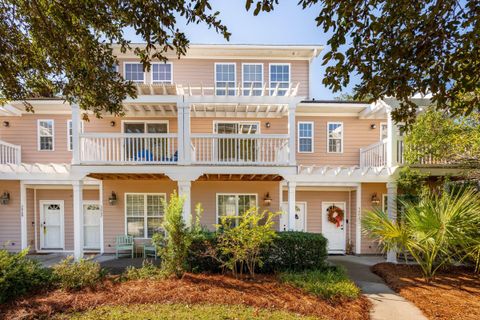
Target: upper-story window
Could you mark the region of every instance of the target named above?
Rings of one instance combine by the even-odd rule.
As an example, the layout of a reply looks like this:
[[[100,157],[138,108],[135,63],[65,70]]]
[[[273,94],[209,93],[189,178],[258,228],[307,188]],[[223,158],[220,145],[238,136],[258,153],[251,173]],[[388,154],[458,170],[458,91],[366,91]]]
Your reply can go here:
[[[126,80],[139,83],[144,83],[145,77],[144,73],[143,64],[139,63],[125,63],[124,66],[124,71],[125,75],[124,76]]]
[[[215,77],[216,95],[220,96],[229,95],[235,95],[236,79],[236,68],[235,63],[215,63]]]
[[[301,153],[309,153],[313,152],[313,122],[299,122],[298,125],[298,152]]]
[[[171,84],[173,82],[172,69],[172,64],[170,63],[154,63],[151,70],[152,74],[152,83],[167,83]]]
[[[382,141],[388,137],[388,128],[387,123],[381,123],[380,126],[380,140]]]
[[[54,149],[54,120],[38,120],[37,126],[38,148],[39,151],[53,151]]]
[[[68,120],[67,123],[67,135],[68,151],[72,151],[73,149],[73,127],[72,120]],[[84,121],[80,122],[80,133],[82,133],[84,128],[84,123],[82,122]]]
[[[270,86],[272,95],[276,93],[277,95],[281,96],[285,95],[290,84],[290,64],[270,64]]]
[[[242,75],[244,92],[243,94],[247,96],[251,95],[254,96],[260,96],[262,92],[263,78],[263,64],[259,63],[246,63],[242,65],[242,70],[243,74]]]
[[[332,153],[342,153],[343,151],[343,123],[341,122],[328,122],[327,127],[328,132],[327,133],[327,152]]]

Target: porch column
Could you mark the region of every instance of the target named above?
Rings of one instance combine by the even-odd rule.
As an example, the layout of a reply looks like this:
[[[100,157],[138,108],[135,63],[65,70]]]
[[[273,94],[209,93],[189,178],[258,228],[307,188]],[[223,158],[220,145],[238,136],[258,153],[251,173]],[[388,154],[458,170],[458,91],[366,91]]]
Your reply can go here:
[[[20,203],[21,225],[21,248],[22,250],[27,248],[28,246],[27,233],[27,216],[26,195],[26,189],[25,185],[23,181],[21,181],[20,184]]]
[[[186,165],[191,164],[192,159],[191,144],[191,127],[190,122],[191,124],[190,104],[185,103],[184,108],[183,119],[184,117],[184,124],[183,128],[184,132],[184,142],[183,140],[184,146],[183,145],[184,152],[184,161]]]
[[[394,182],[388,182],[387,185],[387,211],[389,219],[396,222],[397,216],[397,184]],[[391,250],[387,252],[387,262],[396,263],[397,263],[397,254],[396,250]]]
[[[74,235],[74,256],[75,260],[83,258],[83,193],[83,181],[79,180],[72,183],[73,189],[73,213]]]
[[[191,181],[189,180],[182,180],[177,182],[178,184],[179,195],[185,198],[184,204],[183,207],[183,218],[187,226],[191,227]]]
[[[80,162],[80,139],[79,135],[80,133],[81,123],[80,110],[78,104],[73,104],[71,105],[72,111],[72,164],[79,164]]]
[[[185,146],[184,139],[184,110],[185,110],[184,106],[183,101],[178,101],[177,104],[177,112],[178,110],[177,117],[177,144],[178,160],[178,164],[184,164],[185,159],[184,150],[184,144]]]
[[[289,165],[296,165],[296,117],[295,119],[296,104],[291,102],[288,106],[288,120],[289,142]]]
[[[295,220],[296,210],[296,182],[290,181],[288,181],[288,230],[293,231],[295,231],[295,226],[296,218]]]
[[[392,110],[387,110],[387,146],[386,144],[387,150],[387,167],[393,167],[397,166],[397,129],[395,123],[392,118],[391,111]]]
[[[355,253],[357,254],[361,254],[361,236],[362,232],[361,228],[362,200],[361,202],[362,196],[362,187],[361,183],[357,186],[356,191],[356,222],[355,220],[356,226],[356,232]]]

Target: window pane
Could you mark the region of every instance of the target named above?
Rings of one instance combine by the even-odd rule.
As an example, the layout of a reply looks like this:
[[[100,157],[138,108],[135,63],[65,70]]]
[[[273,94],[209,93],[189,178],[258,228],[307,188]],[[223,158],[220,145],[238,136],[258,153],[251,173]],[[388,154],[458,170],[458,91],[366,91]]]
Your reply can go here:
[[[147,133],[168,133],[168,125],[165,123],[148,123],[146,124],[147,128]]]
[[[253,207],[256,207],[256,197],[253,195],[239,195],[238,198],[239,203],[238,206],[239,210],[238,208],[239,215],[241,215],[247,211],[249,209]]]
[[[147,218],[147,237],[150,238],[156,233],[163,233],[162,224],[162,218]]]
[[[145,208],[144,207],[144,195],[142,194],[127,194],[126,197],[126,206],[127,204],[126,213],[127,217],[143,217]]]
[[[40,150],[53,150],[53,138],[51,137],[40,137]]]
[[[144,76],[143,65],[139,63],[129,63],[125,64],[125,79],[130,81],[137,82],[143,82],[144,80]]]
[[[235,95],[235,64],[215,64],[216,84],[216,95]],[[226,87],[228,89],[228,93],[227,91]]]
[[[299,148],[300,152],[311,152],[312,150],[312,140],[309,138],[300,138],[299,141]]]
[[[342,145],[343,127],[341,123],[329,123],[328,126],[328,151],[331,152],[342,152]]]
[[[262,91],[263,75],[263,70],[262,65],[258,64],[244,64],[243,67],[243,79],[244,95],[250,95],[257,96],[261,95]]]
[[[161,195],[147,195],[147,216],[163,216],[164,212],[164,209],[162,203],[162,199],[165,198]]]
[[[39,131],[41,136],[52,136],[53,134],[53,122],[51,121],[40,121],[39,125],[40,127]]]
[[[218,195],[218,220],[217,224],[221,222],[221,217],[225,216],[229,216],[232,217],[236,216],[236,199],[235,195]]]
[[[153,64],[152,66],[152,70],[153,82],[167,83],[171,83],[172,79],[171,64]]]
[[[278,88],[277,95],[281,96],[285,95],[290,84],[290,65],[270,65],[270,80],[271,94],[275,93],[277,86]]]
[[[127,217],[127,234],[132,236],[135,237],[139,237],[143,238],[144,236],[144,219],[142,216],[141,218],[137,217]]]

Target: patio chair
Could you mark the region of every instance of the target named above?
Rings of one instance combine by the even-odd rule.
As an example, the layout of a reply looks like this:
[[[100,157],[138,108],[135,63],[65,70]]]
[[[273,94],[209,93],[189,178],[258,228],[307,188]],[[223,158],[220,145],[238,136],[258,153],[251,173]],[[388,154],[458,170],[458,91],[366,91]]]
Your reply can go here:
[[[145,149],[144,150],[140,150],[135,157],[135,161],[149,161],[147,162],[153,161],[153,155],[149,150]]]
[[[154,244],[150,243],[144,243],[143,246],[143,257],[144,259],[150,257],[148,256],[153,256],[156,261],[158,256],[157,253],[157,248]]]
[[[119,256],[124,255],[131,256],[132,260],[134,257],[134,241],[133,236],[125,235],[118,235],[120,236],[116,236],[115,243],[116,257],[118,260]],[[126,251],[129,253],[121,253],[121,251]]]

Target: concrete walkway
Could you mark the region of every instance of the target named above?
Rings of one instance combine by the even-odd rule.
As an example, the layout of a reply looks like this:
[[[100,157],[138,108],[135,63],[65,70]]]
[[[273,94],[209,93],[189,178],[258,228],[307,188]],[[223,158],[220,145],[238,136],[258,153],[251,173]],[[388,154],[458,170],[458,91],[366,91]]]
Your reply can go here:
[[[370,270],[371,266],[385,261],[382,257],[358,256],[330,256],[328,260],[333,264],[337,265],[341,265],[345,267],[350,277],[361,289],[364,295],[373,303],[373,307],[371,311],[371,320],[427,320],[419,308],[396,293],[387,286],[380,277],[374,274]]]

